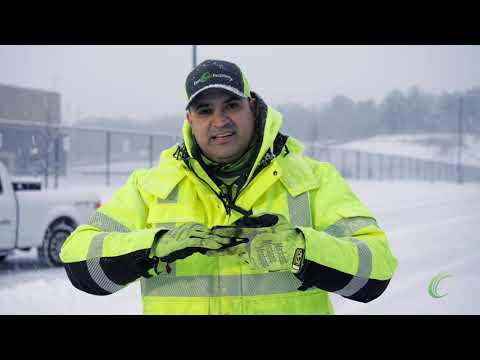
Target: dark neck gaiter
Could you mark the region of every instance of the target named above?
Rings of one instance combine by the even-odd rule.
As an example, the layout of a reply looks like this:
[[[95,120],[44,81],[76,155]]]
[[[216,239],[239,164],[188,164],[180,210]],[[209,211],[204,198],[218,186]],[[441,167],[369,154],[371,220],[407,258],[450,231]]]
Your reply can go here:
[[[243,172],[247,170],[249,166],[255,159],[253,158],[257,153],[257,148],[259,145],[258,136],[255,134],[249,146],[243,155],[233,163],[224,164],[220,164],[215,162],[211,160],[201,152],[200,155],[208,173],[228,184],[233,183]]]

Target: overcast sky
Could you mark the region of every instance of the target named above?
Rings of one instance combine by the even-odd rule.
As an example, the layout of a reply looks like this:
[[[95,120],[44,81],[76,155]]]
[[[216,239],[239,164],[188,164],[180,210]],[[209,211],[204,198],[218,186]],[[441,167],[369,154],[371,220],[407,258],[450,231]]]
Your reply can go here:
[[[405,90],[415,85],[426,91],[434,93],[461,91],[480,85],[480,46],[339,46],[209,46],[199,45],[197,54],[199,62],[208,58],[223,59],[237,63],[247,76],[253,90],[257,92],[272,106],[292,102],[310,106],[325,103],[338,94],[343,94],[356,101],[371,99],[381,101],[388,92],[394,89]],[[0,46],[0,83],[58,91],[62,96],[63,122],[69,122],[80,116],[100,116],[115,117],[126,116],[137,119],[148,120],[155,115],[181,114],[185,103],[184,80],[192,66],[192,47],[187,45],[175,46],[81,46],[77,45],[61,46]]]

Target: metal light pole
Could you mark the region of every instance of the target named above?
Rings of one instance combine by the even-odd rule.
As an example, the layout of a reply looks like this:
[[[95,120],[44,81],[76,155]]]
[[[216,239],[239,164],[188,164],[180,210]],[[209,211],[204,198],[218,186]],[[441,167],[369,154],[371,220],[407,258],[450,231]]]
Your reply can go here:
[[[463,97],[460,97],[459,104],[459,108],[458,129],[458,151],[457,156],[458,154],[457,161],[457,181],[459,184],[463,183],[463,177],[461,159],[463,143],[463,121],[462,117],[463,113]]]
[[[196,67],[197,63],[197,47],[196,45],[192,45],[192,69]]]

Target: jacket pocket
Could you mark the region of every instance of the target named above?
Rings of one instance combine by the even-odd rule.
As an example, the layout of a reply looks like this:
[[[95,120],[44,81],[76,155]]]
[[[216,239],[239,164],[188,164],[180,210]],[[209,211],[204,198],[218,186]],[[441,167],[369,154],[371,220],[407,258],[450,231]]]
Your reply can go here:
[[[165,203],[167,204],[159,203],[161,204],[156,204],[150,207],[149,214],[146,222],[153,224],[166,223],[179,223],[194,222],[203,223],[203,218],[202,213],[198,207],[194,205],[190,206],[176,204],[176,203],[171,204]]]

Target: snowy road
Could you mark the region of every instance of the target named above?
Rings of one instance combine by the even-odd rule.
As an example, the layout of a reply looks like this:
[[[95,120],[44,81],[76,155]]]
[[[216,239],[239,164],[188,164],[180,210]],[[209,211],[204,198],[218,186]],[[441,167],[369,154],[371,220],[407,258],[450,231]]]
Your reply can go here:
[[[386,292],[379,298],[368,304],[357,303],[333,294],[332,298],[337,314],[480,314],[480,248],[480,236],[477,228],[480,224],[480,184],[468,184],[461,186],[450,184],[403,182],[352,182],[351,186],[359,196],[376,215],[380,225],[387,233],[393,253],[399,261],[399,267]],[[0,314],[141,314],[141,309],[139,284],[135,283],[113,295],[102,297],[88,295],[77,290],[70,285],[63,269],[53,269],[41,268],[37,262],[35,249],[28,252],[20,251],[0,264]],[[429,283],[436,275],[447,272],[450,276],[439,284],[438,293],[447,295],[439,299],[431,297],[428,292]]]

